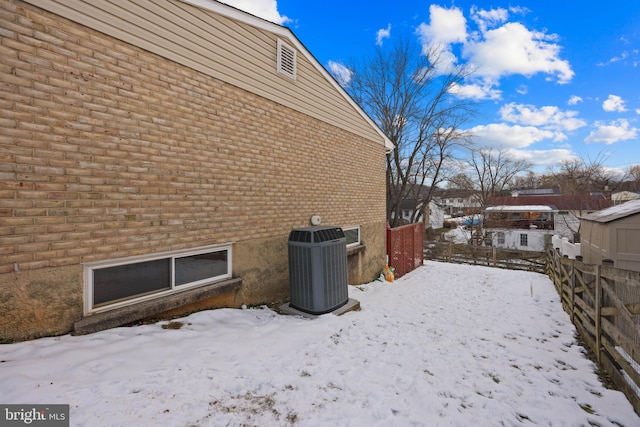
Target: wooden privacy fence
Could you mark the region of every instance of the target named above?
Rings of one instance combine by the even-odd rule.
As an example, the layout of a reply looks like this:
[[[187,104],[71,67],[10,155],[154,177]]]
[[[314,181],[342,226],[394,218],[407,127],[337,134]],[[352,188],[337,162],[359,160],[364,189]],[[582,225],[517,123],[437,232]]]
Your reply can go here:
[[[541,273],[545,273],[546,263],[546,253],[542,252],[523,251],[503,249],[465,244],[455,244],[452,242],[427,242],[425,249],[425,259],[465,264],[480,265],[510,269],[532,271]]]
[[[624,392],[638,414],[640,413],[640,273],[619,269],[606,265],[591,265],[563,257],[551,247],[548,252],[548,274],[555,284],[565,309],[570,315],[584,342],[588,345],[595,355],[598,365],[607,372],[618,389]]]
[[[388,265],[394,268],[396,278],[401,277],[418,267],[423,265],[424,257],[423,249],[424,235],[424,228],[423,223],[416,223],[394,228],[387,228],[387,247]]]

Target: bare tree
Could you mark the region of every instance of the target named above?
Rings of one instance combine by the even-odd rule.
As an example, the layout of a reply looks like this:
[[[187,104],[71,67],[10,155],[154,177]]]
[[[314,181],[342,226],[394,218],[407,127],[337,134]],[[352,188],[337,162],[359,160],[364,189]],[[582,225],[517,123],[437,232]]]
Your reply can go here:
[[[640,190],[640,164],[636,164],[629,167],[625,172],[625,176],[629,181],[629,189],[632,191],[636,191]]]
[[[506,149],[502,148],[479,148],[475,149],[471,149],[471,155],[468,161],[477,184],[479,188],[483,207],[488,197],[501,195],[502,191],[511,187],[515,178],[520,174],[529,170],[531,166],[529,162],[511,157]]]
[[[529,171],[523,175],[519,175],[515,176],[513,180],[512,185],[514,189],[533,189],[541,187],[541,176],[533,171]]]
[[[448,189],[472,190],[476,188],[474,181],[466,174],[462,173],[457,173],[448,179]]]
[[[411,220],[416,221],[427,208],[435,187],[445,179],[447,166],[454,156],[456,149],[468,143],[468,136],[460,127],[473,113],[473,104],[456,98],[452,92],[469,73],[466,69],[456,68],[443,75],[437,71],[440,59],[438,50],[425,50],[417,43],[412,43],[405,39],[399,39],[389,48],[379,47],[372,57],[357,65],[351,66],[351,80],[345,89],[373,119],[397,148],[387,157],[387,218],[392,226],[398,225],[402,215],[402,200],[413,200]]]
[[[593,191],[602,191],[606,186],[611,190],[615,190],[618,185],[619,180],[615,173],[605,168],[604,163],[605,158],[599,156],[594,159],[588,158],[576,158],[563,161],[559,163],[550,169],[547,175],[543,176],[543,182],[548,186],[559,187],[562,194],[583,194]]]

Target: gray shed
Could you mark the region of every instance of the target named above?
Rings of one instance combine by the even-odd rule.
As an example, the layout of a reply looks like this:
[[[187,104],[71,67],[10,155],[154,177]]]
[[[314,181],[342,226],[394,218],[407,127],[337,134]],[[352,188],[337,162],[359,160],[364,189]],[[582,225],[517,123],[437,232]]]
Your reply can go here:
[[[590,264],[600,264],[607,260],[613,261],[614,266],[618,268],[635,271],[640,271],[640,200],[634,200],[586,215],[581,218],[580,236],[581,240],[581,252],[584,262]]]

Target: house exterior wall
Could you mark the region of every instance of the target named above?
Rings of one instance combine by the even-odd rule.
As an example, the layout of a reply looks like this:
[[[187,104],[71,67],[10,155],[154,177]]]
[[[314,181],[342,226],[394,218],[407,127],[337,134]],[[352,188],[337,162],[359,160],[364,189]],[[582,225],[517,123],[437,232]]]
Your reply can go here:
[[[429,204],[429,227],[436,229],[440,229],[444,227],[444,209],[439,205],[432,200]]]
[[[200,307],[230,307],[288,299],[287,238],[291,228],[309,225],[309,217],[319,214],[327,225],[347,226],[360,225],[364,249],[350,259],[350,284],[361,283],[376,278],[385,262],[385,148],[383,144],[317,118],[112,37],[16,0],[0,2],[0,157],[0,311],[7,314],[0,321],[0,340],[22,339],[69,332],[83,313],[83,263],[233,242],[233,276],[242,278],[241,290],[203,302]]]
[[[543,252],[545,249],[546,242],[552,234],[554,230],[537,230],[515,229],[499,229],[487,229],[487,231],[492,233],[492,246],[502,249],[512,249],[526,251]],[[523,234],[527,236],[527,245],[521,245],[521,235]],[[504,233],[504,243],[500,243],[498,239],[498,233]]]
[[[81,23],[87,27],[115,37],[127,43],[189,67],[200,72],[278,103],[367,138],[383,141],[382,133],[377,132],[369,119],[353,113],[354,107],[349,98],[344,96],[342,89],[324,70],[318,70],[302,45],[288,29],[209,0],[165,0],[160,8],[157,1],[150,0],[124,1],[90,0],[25,0],[29,3],[48,11]],[[295,81],[280,77],[275,85],[273,77],[277,62],[275,46],[278,38],[298,48],[297,65],[299,78]]]
[[[562,211],[554,214],[554,224],[555,234],[559,235],[559,236],[568,238],[570,242],[574,242],[578,233],[580,229],[580,220],[577,213],[572,211]]]

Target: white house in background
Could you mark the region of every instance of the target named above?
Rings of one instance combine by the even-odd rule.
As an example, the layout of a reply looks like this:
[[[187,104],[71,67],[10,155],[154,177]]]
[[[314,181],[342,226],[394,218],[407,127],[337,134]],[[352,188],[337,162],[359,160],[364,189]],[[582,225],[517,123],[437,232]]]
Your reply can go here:
[[[640,192],[624,191],[620,191],[622,192],[613,193],[611,197],[612,200],[615,206],[625,202],[632,200],[636,200],[640,199]]]
[[[609,193],[571,195],[555,194],[550,195],[543,192],[542,194],[538,195],[515,193],[511,196],[501,197],[488,197],[485,204],[486,207],[509,206],[546,206],[551,208],[556,211],[553,216],[554,218],[554,233],[560,237],[565,237],[571,242],[575,242],[579,241],[580,217],[609,207],[613,205],[612,201]]]
[[[492,246],[498,248],[523,250],[528,251],[544,251],[546,242],[555,232],[555,221],[558,210],[553,207],[544,205],[500,205],[485,208],[484,228],[485,232],[485,245]]]
[[[468,215],[472,215],[480,213],[482,209],[481,195],[480,191],[459,189],[448,189],[444,190],[437,190],[434,195],[433,198],[436,203],[444,208],[444,213],[453,217],[458,217]]]
[[[428,203],[429,209],[426,228],[439,229],[444,227],[445,208],[432,200]],[[422,214],[418,215],[417,221],[412,221],[413,206],[411,205],[411,201],[403,201],[402,218],[403,222],[407,223],[418,222],[425,222]],[[422,204],[419,204],[415,209],[422,209]]]
[[[433,200],[429,202],[429,214],[428,227],[435,229],[440,229],[444,227],[445,207],[440,205],[435,201]]]

